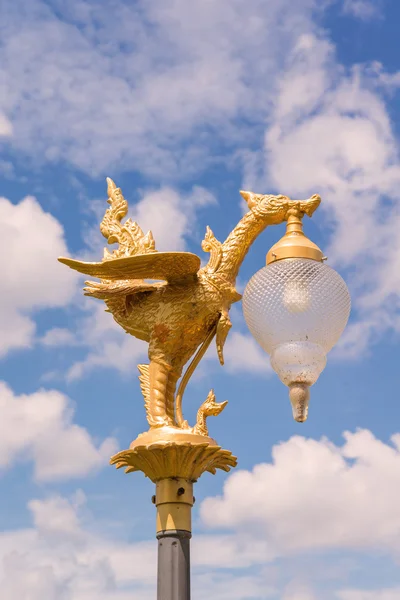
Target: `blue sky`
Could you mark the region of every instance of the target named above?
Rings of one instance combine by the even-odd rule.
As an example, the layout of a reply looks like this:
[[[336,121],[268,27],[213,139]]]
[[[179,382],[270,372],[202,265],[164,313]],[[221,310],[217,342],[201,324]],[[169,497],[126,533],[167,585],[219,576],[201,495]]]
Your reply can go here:
[[[400,515],[397,499],[400,489],[400,412],[397,396],[400,278],[399,46],[397,33],[400,9],[395,0],[218,0],[192,0],[25,2],[6,2],[1,17],[0,194],[1,253],[0,344],[0,489],[0,583],[3,600],[144,600],[154,597],[156,548],[154,526],[153,485],[140,474],[127,476],[107,465],[111,454],[126,447],[147,426],[135,366],[144,359],[145,346],[118,330],[100,302],[82,297],[82,279],[55,261],[60,254],[98,260],[105,245],[98,228],[106,203],[105,176],[112,176],[130,202],[130,214],[145,230],[152,229],[159,250],[189,250],[203,256],[200,246],[207,224],[224,240],[245,210],[238,189],[303,197],[320,192],[324,203],[304,228],[346,280],[354,302],[348,328],[311,393],[310,418],[304,425],[293,422],[287,392],[246,330],[240,303],[231,310],[234,325],[227,342],[225,368],[220,367],[213,347],[187,390],[185,414],[191,420],[212,386],[219,400],[229,399],[227,410],[210,424],[211,435],[240,458],[235,474],[204,475],[196,487],[193,550],[193,598],[221,600],[399,600]],[[267,250],[282,234],[281,226],[261,234],[242,266],[239,288],[264,264]]]

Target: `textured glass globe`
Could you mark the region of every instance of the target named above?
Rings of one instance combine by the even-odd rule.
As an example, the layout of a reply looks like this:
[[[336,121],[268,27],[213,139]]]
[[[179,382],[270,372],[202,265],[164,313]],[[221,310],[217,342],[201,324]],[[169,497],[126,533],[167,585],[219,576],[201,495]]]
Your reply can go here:
[[[326,264],[308,259],[293,258],[274,262],[257,272],[248,283],[243,296],[243,309],[246,322],[253,336],[263,349],[271,355],[271,364],[283,383],[293,388],[292,401],[295,396],[297,405],[293,407],[296,420],[303,421],[307,415],[306,389],[316,382],[326,363],[326,355],[337,342],[345,327],[349,318],[351,302],[347,287],[340,275]],[[302,397],[304,401],[300,407]]]

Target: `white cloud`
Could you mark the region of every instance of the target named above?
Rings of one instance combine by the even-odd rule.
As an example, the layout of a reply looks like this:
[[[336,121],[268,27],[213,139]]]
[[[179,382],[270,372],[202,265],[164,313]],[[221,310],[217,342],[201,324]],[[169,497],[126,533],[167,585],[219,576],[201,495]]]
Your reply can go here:
[[[225,365],[228,372],[243,372],[256,373],[267,376],[271,374],[272,372],[268,355],[260,348],[252,337],[248,334],[244,334],[234,330],[227,339],[224,351],[225,361]],[[215,348],[212,355],[215,359],[216,353]]]
[[[4,469],[18,462],[29,460],[34,463],[34,472],[36,480],[45,481],[86,476],[108,463],[109,458],[116,450],[116,441],[112,438],[107,438],[99,446],[95,443],[86,429],[72,422],[73,412],[72,403],[57,390],[40,390],[32,394],[16,396],[4,382],[0,382],[0,403],[2,417],[0,427],[0,467]]]
[[[90,299],[86,304],[88,312],[80,321],[78,329],[77,343],[87,348],[89,352],[83,359],[72,364],[67,371],[66,376],[67,380],[71,381],[79,379],[94,369],[101,367],[115,369],[124,374],[138,373],[136,365],[146,359],[147,351],[147,344],[125,333],[123,329],[114,321],[111,314],[106,312],[104,303],[94,299]]]
[[[132,543],[110,539],[95,531],[90,531],[82,520],[80,507],[84,499],[80,493],[78,501],[55,496],[42,500],[32,500],[28,506],[33,515],[34,527],[26,530],[0,533],[0,583],[2,591],[2,600],[40,600],[44,598],[52,600],[127,600],[133,598],[148,600],[154,598],[156,577],[157,545],[156,540]],[[199,536],[193,543],[192,563],[194,567],[193,580],[194,597],[203,600],[211,596],[217,600],[242,600],[269,595],[273,589],[262,576],[243,574],[240,558],[234,551],[235,543],[228,545],[228,556],[226,552],[226,544],[220,543],[217,536],[206,540],[206,536]],[[218,570],[221,566],[237,568],[238,572],[231,571],[229,575]],[[246,550],[258,561],[256,549],[249,544]],[[212,563],[207,559],[210,551],[214,554]],[[206,574],[201,572],[203,564],[208,566]]]
[[[396,588],[387,589],[379,590],[344,590],[337,593],[338,600],[398,600],[400,597],[400,587]]]
[[[240,147],[248,134],[241,118],[264,119],[284,55],[290,50],[297,33],[313,30],[312,11],[326,4],[312,0],[274,0],[266,3],[261,0],[245,5],[239,1],[224,0],[217,2],[192,1],[189,8],[185,0],[155,0],[130,4],[121,1],[104,3],[100,9],[85,2],[57,3],[57,11],[41,0],[32,0],[28,10],[20,10],[18,1],[3,19],[3,50],[1,60],[5,81],[4,111],[15,127],[11,148],[27,155],[37,162],[66,160],[76,167],[90,173],[104,173],[104,169],[137,169],[146,173],[184,178],[215,161],[214,149],[217,140]]]
[[[230,528],[241,532],[250,530],[256,539],[267,537],[271,554],[280,555],[296,554],[306,551],[321,551],[335,548],[357,550],[381,549],[389,554],[399,552],[400,521],[397,500],[400,489],[400,435],[396,434],[391,438],[392,446],[376,439],[368,430],[361,430],[354,433],[345,432],[345,444],[341,448],[324,439],[317,441],[296,436],[272,449],[273,462],[256,465],[252,472],[240,471],[230,475],[225,484],[223,496],[206,499],[201,506],[201,516],[208,526]]]
[[[0,113],[0,137],[8,137],[12,136],[13,130],[12,125],[8,118],[1,112]]]
[[[211,597],[214,600],[250,600],[271,598],[272,600],[276,597],[274,594],[275,590],[269,583],[266,577],[258,575],[244,575],[220,572],[207,572],[193,578],[193,595],[196,600],[209,600]]]
[[[95,532],[86,526],[81,507],[86,498],[81,493],[71,499],[55,496],[40,500],[32,500],[29,504],[34,526],[29,529],[0,533],[0,583],[2,591],[2,600],[43,600],[65,600],[129,600],[136,598],[147,600],[154,598],[156,580],[157,540],[129,543],[102,535],[100,528]],[[239,600],[268,598],[275,599],[278,591],[272,572],[262,564],[266,559],[260,543],[250,539],[244,544],[230,536],[195,535],[192,541],[192,579],[193,597],[199,600],[206,600],[211,597],[216,600]],[[246,571],[247,566],[262,565],[262,571]]]
[[[146,193],[142,199],[136,204],[130,213],[133,220],[139,223],[144,232],[151,230],[155,240],[157,249],[163,251],[178,251],[187,250],[185,237],[193,233],[196,220],[196,214],[199,209],[216,203],[215,197],[207,190],[198,186],[194,186],[190,194],[184,196],[179,194],[175,189],[165,188]]]
[[[79,541],[82,537],[82,533],[77,512],[79,506],[85,503],[86,499],[83,493],[79,493],[71,502],[64,498],[57,496],[51,497],[45,500],[34,500],[30,501],[28,506],[32,513],[34,525],[46,538],[58,540],[61,538],[65,541]]]
[[[35,324],[31,317],[33,312],[41,309],[64,306],[69,302],[76,288],[76,278],[74,274],[66,272],[56,260],[58,255],[67,253],[62,226],[53,216],[43,210],[34,197],[27,197],[15,205],[5,198],[0,198],[0,220],[1,224],[0,253],[3,258],[0,268],[0,274],[2,285],[2,293],[0,299],[0,356],[15,348],[31,347],[35,333]]]
[[[333,517],[336,526],[344,530],[349,524],[347,518],[348,494],[338,501],[334,480],[330,486],[328,479],[336,470],[325,458],[335,451],[333,444],[317,442],[305,458],[299,450],[298,440],[293,438],[279,449],[292,455],[285,457],[286,478],[277,479],[272,471],[264,474],[259,465],[250,477],[234,490],[229,501],[241,504],[244,497],[248,498],[247,517],[258,525],[240,532],[244,511],[233,516],[229,506],[228,519],[238,519],[236,532],[228,534],[195,534],[192,541],[193,595],[196,599],[235,600],[255,599],[312,600],[322,597],[326,600],[394,600],[398,591],[396,587],[379,590],[348,589],[343,587],[343,573],[328,573],[333,564],[328,545],[315,549],[318,556],[308,555],[311,568],[304,570],[305,547],[300,538],[296,548],[303,562],[293,567],[293,547],[277,543],[271,526],[288,529],[298,522],[309,520],[308,527],[311,531],[317,527],[331,537],[334,530],[329,521],[332,507],[336,501]],[[130,543],[104,534],[102,521],[91,517],[84,493],[78,491],[71,499],[57,495],[29,501],[28,507],[32,515],[33,525],[28,529],[0,532],[0,583],[3,600],[43,600],[128,600],[132,598],[150,600],[155,595],[157,540]],[[352,467],[347,470],[348,491],[357,492],[354,501],[359,512],[365,508],[358,499],[367,500],[367,511],[371,517],[373,504],[381,512],[381,496],[373,495],[370,488],[362,486],[357,470]],[[392,495],[391,479],[397,468],[392,464],[381,470],[388,456],[383,456],[374,448],[375,466],[370,478],[380,473],[376,488],[388,487],[388,496]],[[326,507],[327,519],[319,522],[320,510],[316,514],[317,526],[310,526],[317,502]],[[368,443],[359,468],[367,469]],[[273,518],[270,512],[271,500],[281,507]],[[218,527],[222,526],[219,507],[214,522]],[[341,510],[344,514],[342,527],[335,518]],[[362,563],[357,563],[357,574],[362,578]],[[298,527],[291,537],[301,536],[303,532]],[[282,461],[278,457],[274,469],[282,468]],[[265,530],[266,515],[271,517],[270,526]],[[349,447],[343,454],[354,455]],[[306,493],[315,500],[307,503]],[[322,475],[324,467],[328,470],[328,477]],[[316,473],[314,467],[318,462],[321,468]],[[236,475],[238,485],[243,472]],[[316,455],[316,461],[310,461],[310,455]],[[340,481],[338,494],[344,491]],[[228,486],[232,484],[234,476],[230,476]],[[318,444],[322,449],[325,459],[318,450]],[[333,491],[334,498],[325,502]],[[308,579],[316,587],[311,589]],[[316,589],[323,590],[323,597]],[[392,450],[383,443],[384,449]],[[388,519],[394,514],[391,509]]]
[[[283,595],[282,600],[317,600],[315,595],[308,586],[301,584],[293,582],[287,586],[285,590]]]
[[[343,13],[360,19],[366,21],[381,16],[382,0],[344,0],[343,5]]]
[[[238,535],[232,535],[211,534],[207,535],[196,535],[194,542],[192,555],[194,563],[197,566],[210,569],[214,566],[220,568],[242,569],[255,565],[262,565],[274,559],[275,557],[271,550],[268,540],[264,539],[256,539],[251,535],[242,534]]]
[[[84,500],[81,494],[77,501],[55,496],[42,500],[33,500],[28,504],[33,516],[34,528],[0,534],[0,577],[2,593],[2,599],[7,600],[40,600],[44,598],[48,600],[126,600],[132,597],[132,588],[128,594],[124,589],[127,583],[133,586],[133,593],[137,592],[145,600],[150,600],[153,590],[152,581],[154,574],[156,545],[145,542],[131,545],[121,542],[117,543],[92,533],[83,527],[81,521],[80,506]]]
[[[336,347],[332,352],[332,355],[343,359],[347,357],[352,359],[366,355],[366,351],[370,351],[373,345],[386,333],[390,331],[400,332],[400,317],[396,315],[390,310],[380,310],[378,306],[377,308],[367,312],[366,314],[361,313],[362,319],[349,324]]]
[[[47,331],[41,339],[39,340],[41,344],[51,347],[75,345],[77,343],[76,336],[73,332],[65,328],[60,328],[56,327]]]

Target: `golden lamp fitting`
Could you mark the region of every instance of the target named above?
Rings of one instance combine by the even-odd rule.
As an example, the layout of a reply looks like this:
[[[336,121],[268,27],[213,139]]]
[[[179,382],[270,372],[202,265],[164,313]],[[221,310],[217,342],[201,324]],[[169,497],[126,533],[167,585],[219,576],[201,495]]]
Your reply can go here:
[[[154,498],[154,502],[157,508],[157,533],[165,531],[186,531],[191,532],[191,510],[194,503],[193,490],[193,482],[180,478],[168,478],[162,479],[156,483],[156,494]]]
[[[323,253],[318,246],[309,239],[303,232],[302,218],[304,214],[298,207],[289,208],[287,215],[287,225],[285,234],[269,251],[266,258],[267,265],[276,261],[289,258],[303,258],[315,260],[321,262],[326,259]]]

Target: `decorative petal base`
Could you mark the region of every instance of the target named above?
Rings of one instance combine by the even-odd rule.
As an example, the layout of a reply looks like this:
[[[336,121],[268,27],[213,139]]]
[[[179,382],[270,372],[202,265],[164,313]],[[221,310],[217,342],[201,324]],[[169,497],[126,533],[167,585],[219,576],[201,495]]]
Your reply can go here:
[[[164,427],[141,434],[131,445],[130,449],[120,452],[111,458],[110,463],[119,468],[125,467],[125,473],[141,471],[154,482],[169,478],[180,478],[195,482],[206,471],[215,474],[217,469],[228,471],[237,465],[237,459],[229,450],[224,450],[211,438],[191,433],[190,430],[179,429],[171,427]]]

